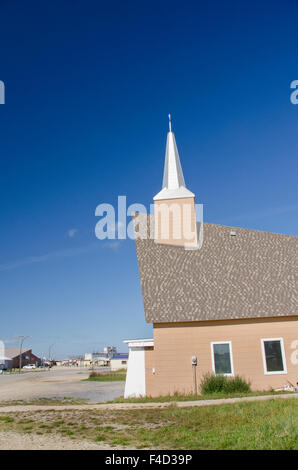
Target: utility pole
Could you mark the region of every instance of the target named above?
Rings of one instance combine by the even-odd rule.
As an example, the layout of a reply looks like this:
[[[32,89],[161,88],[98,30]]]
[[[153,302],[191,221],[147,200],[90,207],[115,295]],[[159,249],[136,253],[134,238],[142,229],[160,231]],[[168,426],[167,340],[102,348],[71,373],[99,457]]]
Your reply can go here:
[[[51,351],[52,347],[56,344],[54,343],[50,345],[49,348],[49,360],[51,363]]]
[[[19,362],[19,374],[21,373],[22,361],[22,347],[23,343],[26,338],[30,338],[30,336],[19,335],[20,341],[20,345]]]

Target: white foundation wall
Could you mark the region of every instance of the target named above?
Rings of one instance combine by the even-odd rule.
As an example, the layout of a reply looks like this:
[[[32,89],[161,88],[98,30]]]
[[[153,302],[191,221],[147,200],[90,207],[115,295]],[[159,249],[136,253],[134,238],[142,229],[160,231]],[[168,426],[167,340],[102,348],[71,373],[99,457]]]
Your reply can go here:
[[[146,396],[145,364],[145,346],[153,345],[153,340],[133,340],[129,341],[124,341],[129,347],[129,353],[127,373],[125,387],[124,398],[137,397]]]

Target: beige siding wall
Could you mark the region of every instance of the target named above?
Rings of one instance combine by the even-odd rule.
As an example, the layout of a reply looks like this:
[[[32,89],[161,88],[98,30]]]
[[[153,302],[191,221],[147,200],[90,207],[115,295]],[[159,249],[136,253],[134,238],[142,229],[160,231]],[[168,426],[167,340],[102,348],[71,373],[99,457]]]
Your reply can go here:
[[[176,198],[178,199],[157,200],[154,202],[155,212],[155,242],[162,244],[168,244],[177,246],[194,247],[198,244],[196,225],[195,204],[194,198]]]
[[[154,348],[152,347],[149,347],[145,348],[145,373],[146,391],[146,395],[149,396],[153,396],[154,390],[154,376],[153,369],[155,369],[154,354]]]
[[[156,396],[177,392],[186,393],[192,392],[193,386],[193,381],[191,360],[192,356],[197,356],[198,360],[197,375],[199,383],[204,373],[212,371],[211,342],[224,341],[231,341],[234,370],[234,375],[238,374],[251,381],[252,390],[266,390],[283,386],[288,380],[295,384],[298,380],[298,365],[293,364],[291,359],[294,349],[290,349],[292,342],[298,339],[298,316],[267,319],[221,321],[209,322],[174,323],[154,324],[154,349],[146,358],[146,371],[147,395]],[[264,370],[261,343],[261,338],[283,338],[286,360],[287,374],[265,375]],[[152,373],[152,367],[155,367],[155,374]]]

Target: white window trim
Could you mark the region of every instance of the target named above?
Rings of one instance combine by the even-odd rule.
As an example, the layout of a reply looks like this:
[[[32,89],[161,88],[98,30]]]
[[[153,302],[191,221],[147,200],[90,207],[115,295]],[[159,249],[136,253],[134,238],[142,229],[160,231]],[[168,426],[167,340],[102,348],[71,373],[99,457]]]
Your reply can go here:
[[[285,352],[283,338],[262,338],[261,340],[262,356],[263,360],[264,374],[266,375],[287,374],[287,369]],[[283,370],[281,371],[267,371],[267,367],[264,342],[266,341],[280,341],[281,352],[282,356],[283,366]]]
[[[222,375],[227,376],[234,376],[233,356],[232,349],[232,342],[230,341],[219,341],[215,342],[211,342],[211,349],[212,367],[213,372],[216,376],[215,366],[214,351],[213,345],[220,344],[229,344],[230,359],[231,365],[231,373],[226,373]],[[221,374],[216,374],[219,375]]]

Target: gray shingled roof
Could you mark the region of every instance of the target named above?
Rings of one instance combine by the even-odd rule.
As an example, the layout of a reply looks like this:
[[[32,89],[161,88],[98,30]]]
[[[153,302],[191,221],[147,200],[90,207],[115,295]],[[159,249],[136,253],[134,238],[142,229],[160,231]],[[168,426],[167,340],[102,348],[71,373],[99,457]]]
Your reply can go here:
[[[20,355],[20,349],[18,348],[5,348],[5,356],[6,356],[12,359]],[[30,348],[26,349],[22,349],[22,354],[24,354],[30,351],[32,349]]]
[[[136,245],[146,319],[147,323],[238,319],[264,317],[289,316],[298,314],[298,237],[204,223],[203,228],[204,238],[201,250],[190,251],[177,247],[157,244],[151,239],[136,239]],[[236,232],[236,236],[230,236],[231,231]],[[149,217],[153,216],[139,215],[139,217]]]

